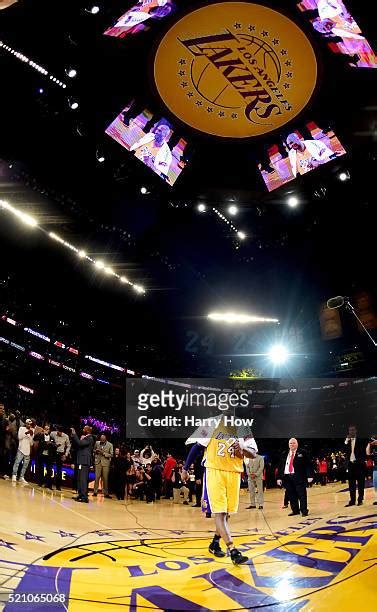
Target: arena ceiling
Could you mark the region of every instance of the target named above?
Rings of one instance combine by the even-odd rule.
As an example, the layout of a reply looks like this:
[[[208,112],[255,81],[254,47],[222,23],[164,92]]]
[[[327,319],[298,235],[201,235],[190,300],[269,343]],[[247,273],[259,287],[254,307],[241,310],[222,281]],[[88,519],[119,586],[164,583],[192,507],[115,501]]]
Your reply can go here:
[[[190,332],[209,330],[200,318],[214,308],[234,306],[280,318],[285,326],[318,333],[318,304],[334,294],[351,295],[360,290],[375,291],[373,270],[374,206],[377,124],[376,69],[350,68],[344,56],[332,52],[293,2],[273,1],[267,5],[291,18],[311,41],[318,61],[318,82],[313,98],[301,114],[289,124],[293,130],[309,120],[334,130],[348,154],[268,194],[256,167],[279,132],[256,138],[226,139],[201,134],[178,121],[183,136],[189,141],[187,166],[172,188],[164,182],[103,132],[132,98],[171,118],[153,85],[153,58],[160,41],[173,23],[189,10],[208,4],[177,2],[177,12],[145,31],[121,40],[102,34],[131,4],[114,1],[92,16],[89,4],[69,0],[57,9],[35,0],[16,3],[0,12],[1,39],[12,48],[30,57],[67,85],[65,90],[2,48],[0,56],[3,83],[0,154],[3,159],[1,197],[41,215],[50,231],[60,231],[68,241],[95,248],[114,265],[125,265],[128,275],[148,289],[144,297],[116,285],[74,262],[70,254],[52,249],[51,244],[14,225],[14,221],[1,219],[2,277],[10,282],[16,301],[36,303],[40,318],[50,325],[64,314],[81,332],[86,320],[99,320],[98,328],[112,338],[114,348],[121,333],[123,345],[156,344],[167,351],[190,354]],[[347,6],[373,47],[377,49],[377,32],[367,6],[347,0]],[[231,221],[248,236],[242,242],[212,209],[226,215],[229,204],[237,205],[239,212]],[[295,209],[288,208],[285,199],[294,192],[301,204]],[[78,77],[69,80],[64,70],[73,65]],[[337,177],[344,170],[351,178],[343,183]],[[77,111],[70,110],[68,100],[80,102]],[[208,206],[205,215],[197,212],[199,202]],[[48,304],[59,305],[52,315]],[[148,194],[140,194],[140,186],[145,186]],[[106,162],[97,162],[102,153]],[[216,352],[211,357],[222,360]]]

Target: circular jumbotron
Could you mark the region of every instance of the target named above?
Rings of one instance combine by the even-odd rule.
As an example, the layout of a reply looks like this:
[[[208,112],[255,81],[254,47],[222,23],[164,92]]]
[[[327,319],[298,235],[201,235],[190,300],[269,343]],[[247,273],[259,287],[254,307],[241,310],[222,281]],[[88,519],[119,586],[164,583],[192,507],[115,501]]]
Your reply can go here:
[[[281,13],[264,6],[240,2],[225,2],[206,6],[189,13],[173,25],[163,38],[156,52],[154,67],[154,78],[159,95],[168,108],[183,122],[202,132],[223,137],[245,138],[262,135],[281,127],[298,115],[308,104],[313,94],[317,79],[317,63],[315,53],[309,40],[296,24]]]

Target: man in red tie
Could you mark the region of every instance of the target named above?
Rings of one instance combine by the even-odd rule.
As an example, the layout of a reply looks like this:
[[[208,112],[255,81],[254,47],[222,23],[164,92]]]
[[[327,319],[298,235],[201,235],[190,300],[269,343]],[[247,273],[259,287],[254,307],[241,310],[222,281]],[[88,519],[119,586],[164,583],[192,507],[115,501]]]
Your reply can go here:
[[[299,515],[301,511],[302,516],[307,516],[309,512],[307,505],[307,483],[313,482],[314,471],[309,457],[305,450],[299,449],[297,440],[294,438],[289,439],[289,452],[282,455],[280,464],[278,470],[278,476],[277,483],[280,487],[283,484],[286,489],[289,499],[292,511],[289,516]]]

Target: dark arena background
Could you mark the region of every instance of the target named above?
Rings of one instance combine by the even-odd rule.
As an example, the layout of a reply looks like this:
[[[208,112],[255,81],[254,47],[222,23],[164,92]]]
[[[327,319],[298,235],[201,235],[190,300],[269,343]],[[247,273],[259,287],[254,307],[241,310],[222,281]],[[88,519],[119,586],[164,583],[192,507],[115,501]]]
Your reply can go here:
[[[377,136],[377,34],[372,3],[343,0],[196,1],[182,0],[71,0],[58,4],[35,0],[0,0],[0,376],[0,609],[10,612],[111,610],[214,611],[246,610],[347,612],[374,602],[377,560],[377,298],[375,275]]]

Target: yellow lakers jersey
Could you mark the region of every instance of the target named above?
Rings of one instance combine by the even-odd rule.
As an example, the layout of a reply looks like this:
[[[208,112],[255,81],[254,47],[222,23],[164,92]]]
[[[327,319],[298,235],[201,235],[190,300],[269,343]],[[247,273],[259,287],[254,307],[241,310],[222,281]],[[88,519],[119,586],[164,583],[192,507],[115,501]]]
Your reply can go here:
[[[235,456],[233,444],[237,438],[235,428],[233,427],[228,427],[221,423],[214,432],[206,448],[203,460],[203,465],[207,468],[216,469],[226,471],[242,473],[243,471],[243,459]]]

